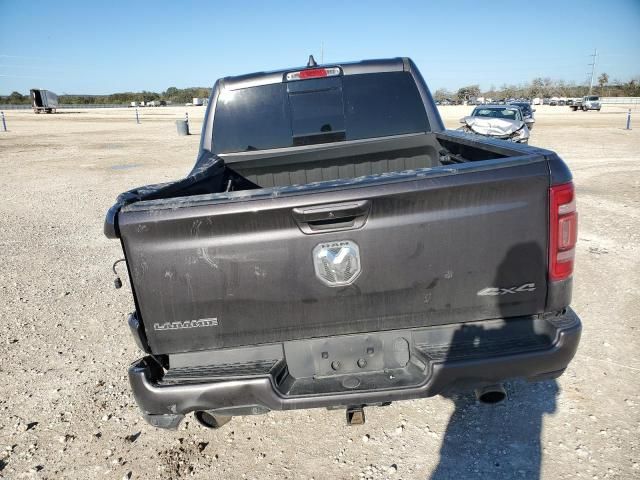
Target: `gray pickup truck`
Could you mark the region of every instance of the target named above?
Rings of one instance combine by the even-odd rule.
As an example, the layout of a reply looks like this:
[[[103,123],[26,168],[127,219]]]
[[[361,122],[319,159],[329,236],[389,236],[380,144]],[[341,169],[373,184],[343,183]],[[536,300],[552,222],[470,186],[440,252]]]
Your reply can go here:
[[[415,64],[408,57],[317,66],[311,57],[307,67],[220,79],[214,86],[204,120],[199,154],[193,170],[180,181],[138,188],[121,194],[106,216],[105,235],[121,240],[136,308],[127,321],[143,356],[128,369],[132,391],[146,420],[157,427],[175,428],[190,411],[206,426],[217,428],[233,416],[318,407],[345,408],[349,424],[364,422],[364,407],[436,395],[455,389],[475,389],[481,401],[494,402],[505,398],[501,383],[509,379],[541,380],[560,376],[576,352],[582,324],[570,307],[577,218],[571,172],[553,151],[446,130],[429,91]]]

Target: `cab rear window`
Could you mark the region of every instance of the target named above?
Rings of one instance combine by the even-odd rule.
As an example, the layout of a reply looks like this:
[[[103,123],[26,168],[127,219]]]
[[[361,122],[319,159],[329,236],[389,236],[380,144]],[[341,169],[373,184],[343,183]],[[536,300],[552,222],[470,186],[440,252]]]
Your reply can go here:
[[[214,116],[213,141],[214,153],[230,153],[380,137],[429,131],[427,117],[420,95],[411,75],[405,72],[376,73],[312,79],[274,84],[222,92],[218,99]]]

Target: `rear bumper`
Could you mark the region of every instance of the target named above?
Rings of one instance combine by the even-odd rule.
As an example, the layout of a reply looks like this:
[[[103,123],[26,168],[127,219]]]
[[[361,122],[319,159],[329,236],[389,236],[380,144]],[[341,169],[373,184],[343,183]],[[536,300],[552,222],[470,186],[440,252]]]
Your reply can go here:
[[[361,374],[355,373],[320,377],[315,375],[305,379],[294,379],[286,358],[281,359],[269,372],[262,375],[248,374],[244,363],[244,375],[221,376],[205,381],[163,382],[164,371],[149,356],[134,363],[129,370],[130,381],[135,398],[147,421],[157,427],[176,428],[186,413],[199,410],[215,411],[222,415],[240,415],[264,413],[270,410],[282,410],[361,405],[373,405],[432,396],[453,388],[474,388],[517,378],[533,381],[556,377],[562,374],[577,350],[581,332],[581,321],[571,309],[560,314],[525,319],[532,322],[531,336],[550,339],[546,344],[538,343],[536,348],[521,342],[523,337],[507,339],[499,336],[501,329],[495,327],[495,320],[454,326],[441,326],[409,331],[387,332],[381,335],[401,335],[408,340],[411,358],[405,367]],[[442,333],[449,328],[466,332],[472,328],[471,336],[448,336]],[[448,337],[448,349],[441,344],[435,347],[419,343],[428,338],[429,342]],[[362,387],[351,390],[345,388],[347,381]],[[322,350],[331,343],[332,339],[323,339]],[[376,334],[367,334],[367,341],[375,340]],[[297,382],[304,382],[302,388],[291,388]],[[483,348],[469,347],[479,343],[488,345]],[[509,318],[503,325],[509,325],[515,321]],[[351,343],[359,341],[358,337],[352,337]],[[224,371],[229,373],[229,363]],[[542,336],[540,325],[545,328]],[[306,349],[311,352],[314,346]]]

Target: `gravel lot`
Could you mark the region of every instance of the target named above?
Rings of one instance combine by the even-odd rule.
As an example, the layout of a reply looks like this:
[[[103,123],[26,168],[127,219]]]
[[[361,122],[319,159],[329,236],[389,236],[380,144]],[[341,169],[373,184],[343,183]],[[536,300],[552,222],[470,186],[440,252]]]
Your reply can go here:
[[[556,150],[572,168],[577,186],[580,227],[573,305],[585,324],[580,350],[565,375],[556,381],[535,384],[509,383],[509,402],[493,407],[478,405],[471,395],[400,402],[384,408],[368,409],[366,426],[346,427],[343,411],[311,410],[238,418],[219,431],[206,430],[188,418],[178,431],[155,430],[143,421],[128,388],[127,365],[139,355],[126,326],[126,314],[134,308],[128,287],[114,291],[110,264],[122,255],[118,242],[107,240],[102,233],[103,217],[118,193],[136,186],[174,179],[187,173],[196,155],[200,135],[177,137],[174,121],[184,115],[185,108],[141,109],[141,124],[137,126],[132,109],[63,111],[55,115],[35,115],[28,111],[6,111],[9,133],[0,132],[0,240],[2,251],[0,305],[0,478],[90,478],[316,478],[436,478],[575,479],[640,478],[640,254],[640,110],[634,113],[635,130],[624,131],[625,115],[621,109],[571,113],[567,107],[538,107],[531,143]],[[470,107],[442,107],[442,114],[451,129]],[[204,108],[188,108],[193,131],[199,132]]]

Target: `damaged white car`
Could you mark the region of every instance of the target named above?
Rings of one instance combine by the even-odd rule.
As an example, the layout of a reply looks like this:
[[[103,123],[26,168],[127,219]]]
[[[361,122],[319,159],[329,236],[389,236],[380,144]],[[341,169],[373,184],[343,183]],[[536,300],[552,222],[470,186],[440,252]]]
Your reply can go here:
[[[521,143],[528,143],[530,135],[530,127],[536,121],[530,117],[524,117],[519,107],[510,105],[483,105],[475,108],[470,116],[464,117],[460,121],[463,125],[460,130],[470,133]]]

